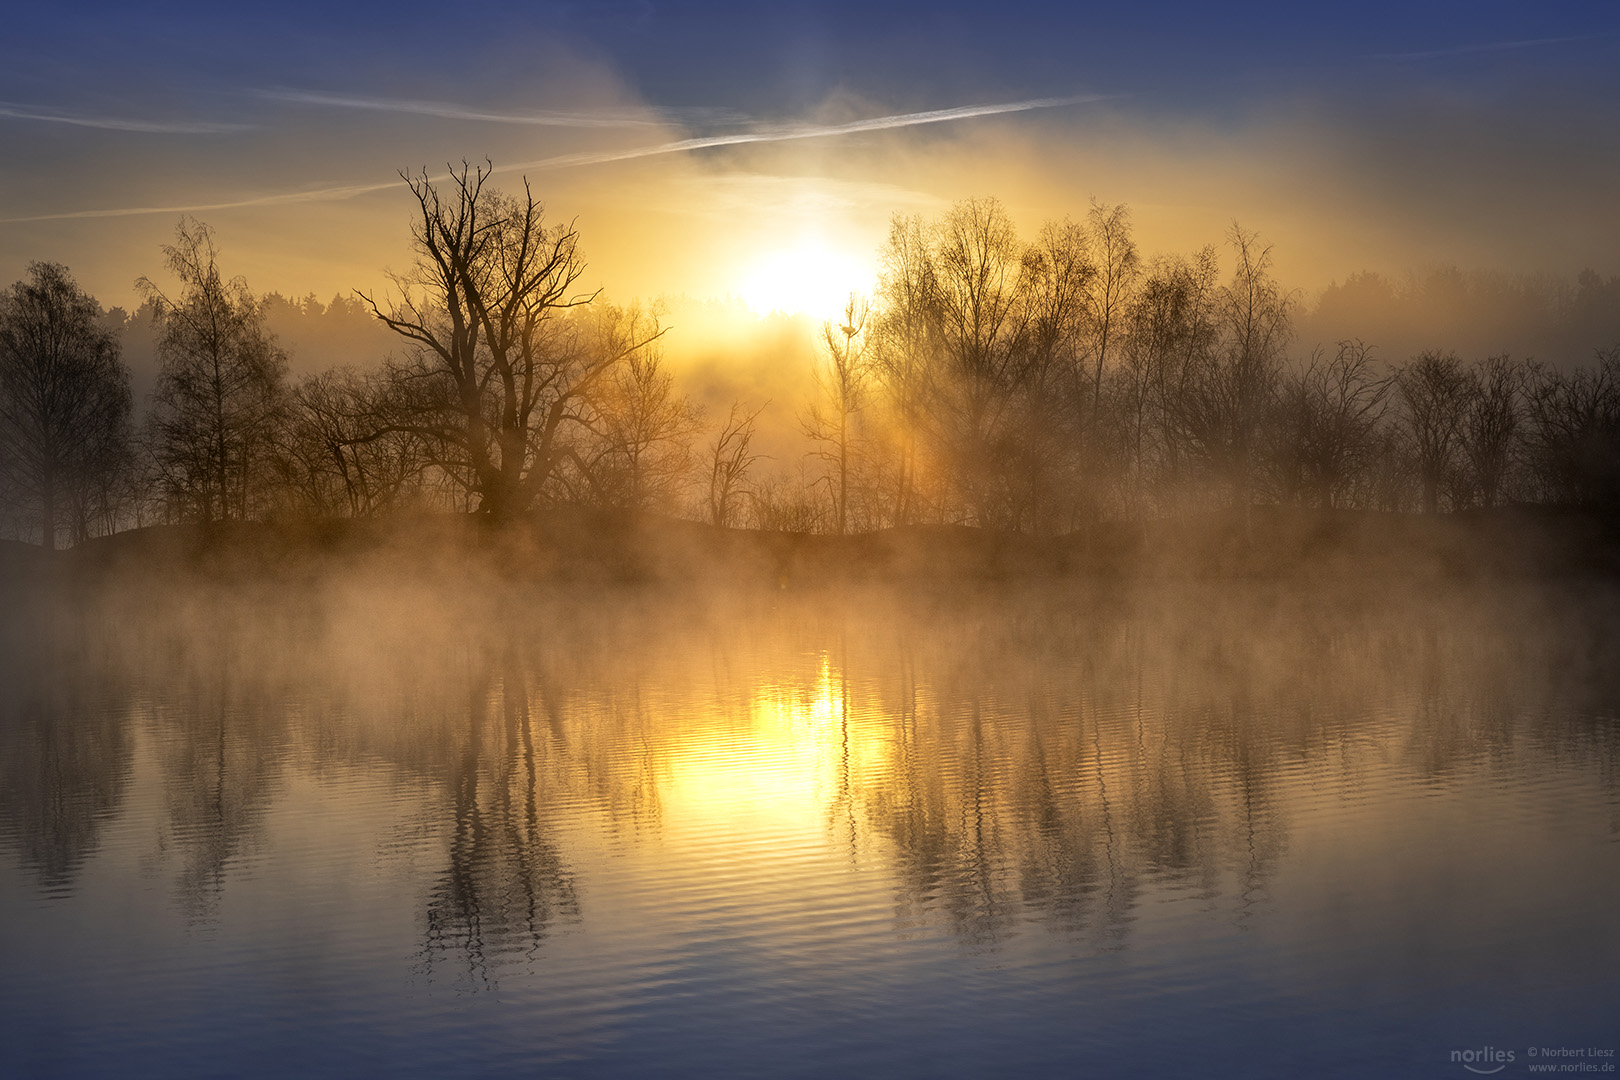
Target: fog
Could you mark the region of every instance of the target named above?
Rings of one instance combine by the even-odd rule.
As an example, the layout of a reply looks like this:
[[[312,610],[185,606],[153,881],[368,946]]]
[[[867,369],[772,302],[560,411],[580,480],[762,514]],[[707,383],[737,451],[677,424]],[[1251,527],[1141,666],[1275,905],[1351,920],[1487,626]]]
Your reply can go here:
[[[11,13],[0,46],[0,1035],[0,1075],[1023,1076],[1415,1076],[1541,1056],[1604,1064],[1620,989],[1620,672],[1620,208],[1614,16],[1589,7],[1279,9],[1256,18],[1200,7],[973,7],[650,3],[451,8],[36,7]]]
[[[427,794],[423,830],[452,829],[419,926],[423,961],[483,985],[581,916],[577,879],[595,864],[577,838],[582,817],[622,846],[652,841],[694,812],[740,830],[758,814],[821,814],[831,842],[894,859],[893,920],[903,928],[940,923],[973,947],[994,947],[1037,918],[1104,950],[1124,946],[1154,891],[1182,887],[1232,900],[1231,919],[1267,918],[1270,890],[1322,785],[1351,794],[1399,775],[1439,793],[1464,790],[1484,761],[1497,777],[1564,776],[1562,789],[1616,805],[1615,675],[1601,646],[1619,613],[1611,588],[1394,582],[952,583],[841,585],[700,582],[535,584],[514,578],[466,548],[408,548],[287,565],[269,574],[146,563],[19,589],[3,623],[6,685],[0,837],[40,888],[70,896],[143,770],[159,770],[166,887],[189,919],[212,920],[297,775],[329,783],[382,770],[397,790]],[[1403,801],[1368,805],[1361,828],[1398,832]],[[1588,942],[1591,956],[1613,954],[1613,938]],[[1439,917],[1419,898],[1415,919]]]

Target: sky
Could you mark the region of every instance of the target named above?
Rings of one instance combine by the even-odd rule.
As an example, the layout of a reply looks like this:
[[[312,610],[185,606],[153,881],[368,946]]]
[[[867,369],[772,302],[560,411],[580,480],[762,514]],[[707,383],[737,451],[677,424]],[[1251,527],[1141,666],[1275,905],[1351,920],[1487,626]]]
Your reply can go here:
[[[136,303],[135,278],[161,271],[160,250],[185,212],[214,227],[226,272],[244,274],[256,291],[319,296],[386,288],[386,272],[408,266],[411,199],[398,174],[490,159],[503,187],[528,180],[554,219],[575,221],[589,265],[586,282],[618,298],[742,296],[760,306],[812,306],[870,283],[892,214],[936,215],[961,198],[996,195],[1028,235],[1047,219],[1083,215],[1091,200],[1129,205],[1145,252],[1189,251],[1220,240],[1234,219],[1272,243],[1280,275],[1308,293],[1365,268],[1390,273],[1441,264],[1522,272],[1620,274],[1620,5],[1608,3],[1203,4],[644,3],[283,4],[252,7],[191,3],[35,5],[9,13],[0,52],[0,283],[19,279],[31,260],[61,261],[107,306]]]

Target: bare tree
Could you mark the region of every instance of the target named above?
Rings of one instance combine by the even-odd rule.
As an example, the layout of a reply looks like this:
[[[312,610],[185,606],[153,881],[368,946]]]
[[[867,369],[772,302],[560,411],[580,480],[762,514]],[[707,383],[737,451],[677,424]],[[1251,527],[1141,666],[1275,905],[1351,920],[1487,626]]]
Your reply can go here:
[[[731,527],[735,522],[739,502],[745,493],[748,473],[761,456],[751,451],[756,421],[763,407],[746,412],[739,403],[733,403],[726,420],[709,447],[708,509],[711,523],[721,527]]]
[[[874,373],[888,411],[885,433],[894,449],[892,496],[886,517],[894,525],[911,523],[920,516],[919,491],[928,409],[930,359],[934,352],[933,277],[928,233],[921,219],[896,216],[891,221],[889,237],[882,250],[879,289],[880,307],[871,320],[869,331]]]
[[[1080,439],[1095,433],[1096,410],[1073,410],[1075,399],[1084,397],[1091,289],[1100,273],[1092,258],[1087,230],[1070,220],[1045,224],[1035,242],[1025,250],[1023,272],[1025,358],[1016,425],[1022,431],[1016,472],[1021,482],[1015,524],[1027,523],[1037,531],[1050,531],[1068,522],[1065,511],[1077,503],[1094,504],[1098,479],[1095,473],[1098,454],[1078,455]],[[1081,475],[1080,465],[1091,466],[1091,475]]]
[[[412,355],[394,371],[406,391],[388,426],[415,431],[445,447],[447,473],[462,478],[479,511],[500,518],[525,512],[564,461],[577,460],[572,428],[589,420],[591,392],[616,364],[657,336],[656,329],[640,341],[612,341],[587,335],[577,322],[562,318],[569,310],[590,304],[598,294],[577,289],[584,267],[573,225],[546,225],[543,207],[526,184],[521,198],[484,189],[493,166],[462,165],[442,192],[426,174],[404,177],[420,209],[412,233],[418,261],[410,273],[393,277],[400,297],[385,310],[374,297],[361,295],[376,316],[413,346]]]
[[[1005,460],[1008,412],[1023,372],[1023,320],[1026,310],[1020,290],[1024,248],[999,201],[988,199],[959,202],[942,219],[932,261],[939,352],[931,381],[931,405],[946,437],[943,447],[953,460],[953,477],[972,517],[981,527],[1006,524]]]
[[[1494,507],[1503,495],[1522,425],[1523,399],[1526,373],[1524,365],[1505,355],[1495,355],[1480,362],[1470,374],[1473,390],[1462,433],[1462,451],[1469,468],[1470,479],[1485,508]]]
[[[55,548],[61,509],[67,504],[75,509],[75,540],[83,540],[88,532],[87,507],[97,490],[104,491],[127,458],[131,402],[129,370],[120,362],[117,338],[101,326],[98,305],[76,285],[64,266],[48,263],[32,263],[27,278],[0,294],[0,467],[9,486],[37,509],[43,547]]]
[[[1116,369],[1116,424],[1134,493],[1132,499],[1140,513],[1151,488],[1162,498],[1184,477],[1188,455],[1181,428],[1183,398],[1211,361],[1218,339],[1218,258],[1214,248],[1206,246],[1190,259],[1179,257],[1160,258],[1151,265],[1128,310],[1121,364]]]
[[[901,397],[901,420],[918,434],[914,464],[927,455],[942,469],[945,498],[981,525],[1005,525],[1009,508],[1006,466],[1013,404],[1024,379],[1028,356],[1025,331],[1028,309],[1023,293],[1024,248],[1000,203],[988,199],[959,202],[938,223],[926,228],[919,222],[896,221],[885,254],[880,294],[885,309],[878,330],[878,356],[885,384]],[[907,485],[914,494],[919,483]]]
[[[283,403],[286,358],[264,327],[259,304],[242,277],[225,280],[218,267],[212,229],[185,217],[176,228],[176,243],[162,248],[169,271],[179,280],[180,291],[173,299],[145,276],[135,283],[155,308],[160,330],[158,350],[162,363],[147,424],[146,440],[164,495],[184,515],[207,521],[243,519],[260,510],[267,495],[266,468]]]
[[[1422,506],[1426,513],[1437,513],[1441,488],[1453,468],[1473,389],[1467,373],[1457,355],[1430,350],[1423,353],[1400,368],[1395,376],[1403,426],[1412,446],[1422,490]]]
[[[600,383],[590,399],[595,413],[590,426],[596,436],[584,454],[589,484],[599,499],[609,504],[637,511],[656,506],[673,510],[689,480],[693,459],[691,443],[702,422],[692,401],[676,390],[673,375],[664,368],[656,342],[637,348],[635,342],[654,340],[658,335],[651,316],[637,310],[608,307],[598,313],[597,335],[607,341],[596,349],[599,355],[622,353],[626,356]]]
[[[1315,354],[1304,368],[1283,375],[1276,426],[1279,439],[1279,466],[1293,474],[1289,485],[1324,509],[1343,506],[1350,488],[1377,452],[1377,430],[1385,409],[1390,384],[1373,373],[1370,348],[1358,340],[1340,342],[1331,361]]]
[[[821,327],[826,361],[812,372],[819,399],[811,402],[801,426],[816,448],[812,453],[827,466],[826,479],[832,489],[835,531],[839,535],[847,534],[849,523],[849,496],[854,455],[854,422],[865,403],[868,374],[867,343],[868,304],[852,293],[847,302],[840,322],[825,321]]]
[[[1566,374],[1539,367],[1532,370],[1528,386],[1529,441],[1533,467],[1543,498],[1579,503],[1620,502],[1620,344],[1597,351],[1597,367]]]
[[[1088,311],[1093,341],[1094,364],[1092,405],[1095,412],[1100,406],[1103,372],[1117,341],[1132,291],[1140,271],[1140,260],[1130,229],[1128,208],[1122,204],[1110,207],[1093,201],[1088,217],[1091,255],[1096,270],[1088,279]]]
[[[1279,286],[1271,273],[1270,247],[1261,245],[1257,237],[1234,224],[1228,236],[1236,262],[1231,280],[1214,298],[1216,340],[1213,348],[1189,357],[1173,389],[1167,389],[1165,400],[1175,439],[1230,491],[1230,502],[1247,510],[1252,500],[1257,461],[1278,385],[1282,353],[1292,335],[1291,316],[1297,300]]]
[[[391,382],[386,371],[361,372],[340,367],[304,378],[290,393],[286,421],[279,436],[277,461],[286,495],[305,513],[371,516],[403,505],[440,503],[448,479],[437,465],[437,446],[417,433],[378,424],[393,411]]]

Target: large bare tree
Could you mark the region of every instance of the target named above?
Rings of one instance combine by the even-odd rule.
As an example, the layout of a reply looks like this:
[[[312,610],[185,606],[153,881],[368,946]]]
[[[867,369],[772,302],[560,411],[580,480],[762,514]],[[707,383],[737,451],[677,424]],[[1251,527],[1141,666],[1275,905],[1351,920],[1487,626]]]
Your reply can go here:
[[[131,395],[128,369],[120,362],[117,338],[101,326],[98,305],[76,285],[64,266],[50,263],[32,263],[25,280],[0,293],[0,462],[9,492],[19,496],[37,512],[43,547],[55,547],[60,510],[88,487],[104,484],[107,473],[121,465],[127,452]]]
[[[573,224],[550,225],[526,181],[521,196],[508,196],[486,186],[492,166],[464,165],[439,184],[426,174],[404,177],[420,211],[411,231],[417,260],[411,271],[392,277],[399,296],[385,307],[373,296],[360,294],[376,316],[411,345],[408,357],[393,368],[399,392],[379,431],[410,430],[434,440],[441,449],[443,467],[465,485],[473,508],[498,519],[527,511],[562,463],[572,459],[586,472],[571,438],[591,417],[590,393],[615,365],[658,335],[656,328],[640,339],[615,340],[567,318],[570,310],[591,304],[598,294],[578,287],[585,267]]]

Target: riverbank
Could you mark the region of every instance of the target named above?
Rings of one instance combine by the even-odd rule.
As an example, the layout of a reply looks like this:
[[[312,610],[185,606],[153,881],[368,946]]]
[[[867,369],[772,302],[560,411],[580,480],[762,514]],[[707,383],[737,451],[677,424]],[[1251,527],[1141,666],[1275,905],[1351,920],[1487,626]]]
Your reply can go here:
[[[395,574],[446,580],[473,573],[521,581],[704,582],[803,587],[826,583],[878,583],[1068,579],[1484,580],[1586,577],[1620,579],[1620,513],[1587,508],[1517,507],[1432,516],[1269,506],[1131,523],[1109,522],[1060,537],[999,533],[964,526],[918,525],[844,537],[718,528],[681,519],[579,508],[548,509],[500,526],[476,517],[435,514],[408,518],[151,526],[97,539],[53,554],[14,541],[0,545],[0,578],[16,583],[39,579],[190,575],[242,579],[319,576],[358,561]]]

